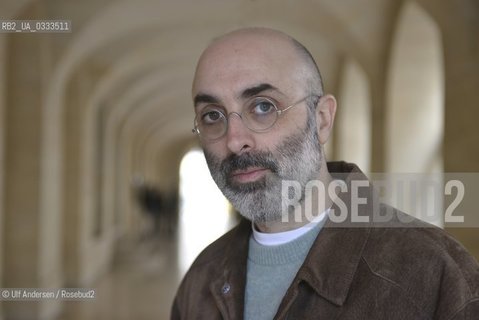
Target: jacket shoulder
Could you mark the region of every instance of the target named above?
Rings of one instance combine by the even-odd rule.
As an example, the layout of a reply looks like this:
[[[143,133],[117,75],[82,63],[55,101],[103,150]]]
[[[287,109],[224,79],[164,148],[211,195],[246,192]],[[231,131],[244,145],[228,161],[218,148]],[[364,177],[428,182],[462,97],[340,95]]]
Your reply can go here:
[[[363,253],[363,259],[374,276],[380,278],[401,289],[406,297],[423,308],[435,310],[438,319],[443,319],[442,315],[448,315],[445,320],[461,309],[479,299],[479,266],[477,262],[462,245],[445,231],[437,227],[413,218],[398,210],[385,205],[381,210],[393,210],[393,223],[373,225],[368,242]],[[400,222],[408,219],[408,224]]]

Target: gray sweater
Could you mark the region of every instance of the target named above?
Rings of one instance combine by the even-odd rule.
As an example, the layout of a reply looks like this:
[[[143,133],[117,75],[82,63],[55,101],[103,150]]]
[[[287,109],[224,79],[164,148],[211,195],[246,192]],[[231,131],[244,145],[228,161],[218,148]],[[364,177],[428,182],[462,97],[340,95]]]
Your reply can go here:
[[[251,236],[249,243],[249,248],[247,268],[247,278],[245,294],[245,299],[244,320],[252,320],[273,319],[275,315],[283,297],[308,253],[313,243],[320,231],[323,223],[319,223],[306,233],[290,242],[281,245],[271,246],[265,246],[260,244]]]

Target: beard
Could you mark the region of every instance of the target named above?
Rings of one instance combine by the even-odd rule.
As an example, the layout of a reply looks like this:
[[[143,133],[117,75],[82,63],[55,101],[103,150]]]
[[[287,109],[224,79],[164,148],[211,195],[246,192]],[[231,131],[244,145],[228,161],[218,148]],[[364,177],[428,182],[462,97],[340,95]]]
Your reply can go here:
[[[234,153],[222,160],[218,158],[206,150],[204,152],[209,169],[214,180],[224,195],[240,213],[244,217],[254,222],[260,223],[280,221],[283,215],[282,204],[282,180],[294,180],[300,183],[301,193],[299,204],[304,202],[304,192],[306,184],[311,180],[318,179],[322,158],[322,154],[314,115],[309,114],[307,123],[304,129],[297,133],[288,137],[272,151],[254,151],[238,155]],[[270,171],[256,181],[244,183],[239,183],[233,180],[233,172],[237,170],[244,170],[252,167],[266,168]]]

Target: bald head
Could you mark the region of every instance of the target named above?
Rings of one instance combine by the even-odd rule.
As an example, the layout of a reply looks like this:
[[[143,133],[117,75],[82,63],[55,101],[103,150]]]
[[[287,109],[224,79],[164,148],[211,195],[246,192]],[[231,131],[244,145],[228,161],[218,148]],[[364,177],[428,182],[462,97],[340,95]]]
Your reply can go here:
[[[322,82],[320,72],[310,52],[298,41],[286,34],[276,30],[264,28],[245,28],[228,33],[217,38],[210,44],[200,57],[197,68],[193,85],[193,94],[204,89],[204,83],[212,84],[211,80],[235,76],[234,72],[241,73],[248,76],[251,81],[253,76],[259,77],[264,74],[264,80],[283,80],[288,77],[297,85],[301,86],[306,94],[323,95]],[[242,80],[249,79],[243,76]]]

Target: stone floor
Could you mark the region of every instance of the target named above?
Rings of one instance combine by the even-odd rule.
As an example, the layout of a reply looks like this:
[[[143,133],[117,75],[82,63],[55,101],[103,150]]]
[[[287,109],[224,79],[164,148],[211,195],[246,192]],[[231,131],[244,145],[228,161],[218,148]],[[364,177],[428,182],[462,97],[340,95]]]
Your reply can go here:
[[[107,320],[111,319],[120,320],[127,320],[169,319],[170,306],[180,280],[177,264],[177,242],[174,237],[151,238],[126,245],[118,254],[112,272],[103,278],[94,286],[96,293],[94,301],[71,302],[65,302],[64,312],[60,320],[79,320],[90,319]]]

